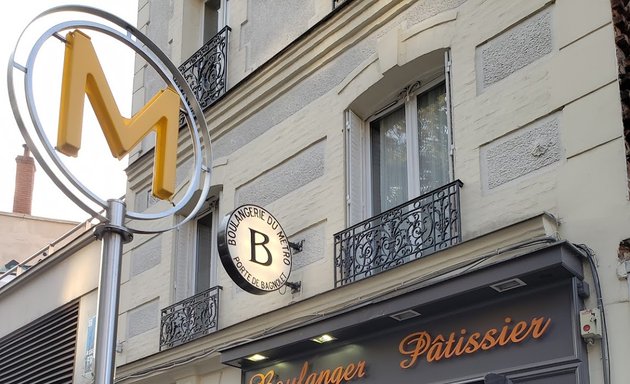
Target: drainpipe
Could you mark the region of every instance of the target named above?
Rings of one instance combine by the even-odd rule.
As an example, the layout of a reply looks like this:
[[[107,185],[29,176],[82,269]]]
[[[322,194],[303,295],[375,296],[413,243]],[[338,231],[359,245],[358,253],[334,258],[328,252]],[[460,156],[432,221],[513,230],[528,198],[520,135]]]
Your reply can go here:
[[[608,336],[604,306],[600,280],[595,259],[595,255],[594,251],[584,244],[572,244],[581,253],[586,257],[590,268],[597,300],[597,306],[600,311],[602,336],[601,341],[601,354],[603,377],[603,384],[610,384],[610,365],[608,339]]]

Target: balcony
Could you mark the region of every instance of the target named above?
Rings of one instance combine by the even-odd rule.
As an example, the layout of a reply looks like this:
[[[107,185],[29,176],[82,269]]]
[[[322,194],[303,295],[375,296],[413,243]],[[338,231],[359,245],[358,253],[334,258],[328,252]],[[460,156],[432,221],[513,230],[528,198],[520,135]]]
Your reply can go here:
[[[227,25],[206,43],[178,68],[190,86],[198,101],[203,111],[215,102],[221,96],[227,91],[227,61],[228,35],[231,30]]]
[[[335,275],[335,287],[342,286],[399,266],[432,253],[452,246],[461,242],[460,188],[464,185],[461,181],[457,180],[442,187],[425,194],[362,222],[334,235]]]
[[[216,286],[163,309],[161,313],[160,342],[160,351],[186,343],[218,330],[219,296],[220,286]]]

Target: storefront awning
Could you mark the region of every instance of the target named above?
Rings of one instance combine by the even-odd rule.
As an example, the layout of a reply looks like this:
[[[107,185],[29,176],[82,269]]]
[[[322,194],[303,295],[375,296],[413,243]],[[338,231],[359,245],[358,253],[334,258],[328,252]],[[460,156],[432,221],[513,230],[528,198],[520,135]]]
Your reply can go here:
[[[485,303],[502,299],[515,292],[532,291],[544,286],[574,278],[580,282],[583,278],[582,264],[584,257],[574,246],[567,242],[557,242],[525,254],[478,269],[461,273],[442,281],[425,286],[411,288],[404,292],[399,292],[378,298],[341,312],[322,317],[308,324],[261,339],[221,351],[222,362],[246,370],[257,364],[245,359],[257,353],[268,357],[267,364],[306,352],[315,353],[328,347],[314,343],[311,339],[324,334],[333,334],[337,338],[343,340],[352,340],[368,334],[400,326],[400,321],[391,316],[411,310],[419,314],[424,318],[430,318],[455,309],[469,306],[473,303]],[[501,293],[501,286],[508,288],[515,282],[520,286],[518,290],[506,290]]]

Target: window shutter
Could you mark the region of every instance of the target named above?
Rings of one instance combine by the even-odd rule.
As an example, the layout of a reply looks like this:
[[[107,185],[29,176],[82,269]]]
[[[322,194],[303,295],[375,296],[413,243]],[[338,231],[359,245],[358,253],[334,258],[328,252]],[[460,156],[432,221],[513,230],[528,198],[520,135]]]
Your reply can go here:
[[[212,214],[209,214],[197,220],[196,259],[196,266],[195,271],[196,275],[195,284],[195,294],[205,291],[212,287],[211,277],[212,273],[211,268],[212,249],[211,249],[213,237],[212,234]]]
[[[452,63],[449,49],[444,51],[445,68],[446,97],[447,117],[447,122],[449,129],[449,157],[450,165],[449,169],[451,181],[455,179],[454,174],[454,153],[453,132],[452,119],[451,80],[451,71]]]
[[[345,126],[346,162],[346,191],[347,213],[347,225],[351,226],[361,221],[365,218],[364,211],[365,204],[363,196],[364,177],[363,160],[364,162],[363,149],[364,151],[363,140],[364,135],[362,119],[350,110],[345,113]]]

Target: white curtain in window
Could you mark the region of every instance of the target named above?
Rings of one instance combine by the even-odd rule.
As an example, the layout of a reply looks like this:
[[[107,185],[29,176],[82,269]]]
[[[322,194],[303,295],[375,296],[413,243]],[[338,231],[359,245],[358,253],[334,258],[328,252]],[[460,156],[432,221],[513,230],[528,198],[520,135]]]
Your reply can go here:
[[[419,165],[420,195],[447,184],[449,180],[449,129],[447,119],[447,107],[445,82],[418,96],[417,101],[418,115]]]
[[[371,123],[371,127],[373,191],[374,200],[373,205],[374,215],[403,203],[408,200],[407,157],[407,137],[406,132],[405,109],[402,107]]]

